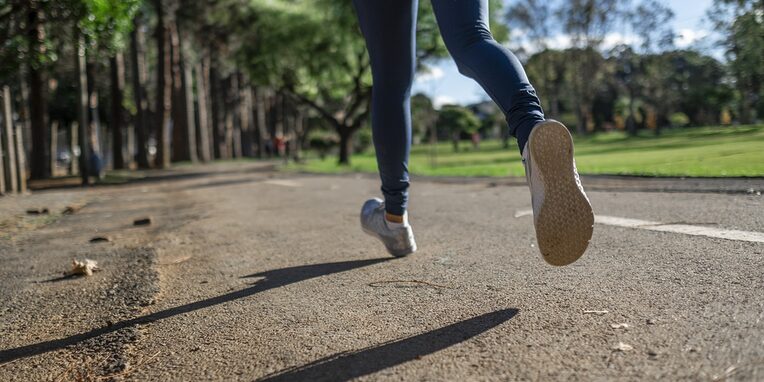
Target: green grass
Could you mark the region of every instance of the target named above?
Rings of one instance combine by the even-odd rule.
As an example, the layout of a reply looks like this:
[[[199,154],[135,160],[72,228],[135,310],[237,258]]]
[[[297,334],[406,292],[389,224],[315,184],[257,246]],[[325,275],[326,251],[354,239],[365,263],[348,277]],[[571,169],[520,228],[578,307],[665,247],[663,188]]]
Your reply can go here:
[[[719,177],[744,176],[764,176],[764,124],[755,126],[686,128],[665,130],[659,137],[649,132],[630,138],[622,132],[603,133],[576,139],[576,159],[579,171],[583,174],[616,174],[621,175]],[[513,141],[509,149],[502,149],[499,141],[483,141],[477,150],[472,149],[471,144],[466,141],[460,144],[461,151],[454,153],[449,142],[442,142],[434,147],[424,144],[413,147],[409,167],[412,174],[435,176],[523,176],[524,172],[516,145]],[[373,149],[369,152],[353,155],[350,166],[339,166],[334,155],[322,160],[310,157],[304,164],[286,166],[286,170],[324,173],[377,172],[377,167]]]

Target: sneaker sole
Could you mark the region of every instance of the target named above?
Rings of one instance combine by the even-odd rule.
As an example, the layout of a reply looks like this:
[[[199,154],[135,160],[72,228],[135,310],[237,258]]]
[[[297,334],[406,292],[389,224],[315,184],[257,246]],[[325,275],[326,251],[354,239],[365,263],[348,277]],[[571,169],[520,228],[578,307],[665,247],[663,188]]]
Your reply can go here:
[[[573,158],[574,151],[572,138],[567,128],[557,121],[546,121],[532,130],[529,139],[529,144],[531,159],[537,168],[544,187],[544,199],[535,222],[537,240],[543,259],[551,265],[560,266],[571,264],[583,255],[588,246],[593,233],[594,215],[589,201],[579,188],[574,177]]]
[[[415,243],[412,247],[407,248],[400,250],[394,250],[389,248],[382,239],[380,239],[374,231],[369,230],[362,226],[363,232],[370,236],[374,237],[385,245],[386,250],[394,257],[404,257],[413,253],[418,249]]]

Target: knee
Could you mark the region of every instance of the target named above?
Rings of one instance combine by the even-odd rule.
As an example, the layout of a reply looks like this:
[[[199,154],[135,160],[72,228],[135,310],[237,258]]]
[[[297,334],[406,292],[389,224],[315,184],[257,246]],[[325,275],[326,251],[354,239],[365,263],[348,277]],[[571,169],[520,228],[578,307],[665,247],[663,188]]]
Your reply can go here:
[[[473,25],[443,35],[443,39],[449,52],[456,63],[460,73],[470,76],[470,70],[464,65],[465,59],[469,54],[471,50],[477,46],[484,44],[490,44],[495,42],[495,41],[488,27],[484,25]]]
[[[443,39],[447,48],[452,56],[456,57],[460,56],[474,46],[485,43],[493,42],[494,39],[488,27],[484,25],[474,25],[462,28],[443,34]]]

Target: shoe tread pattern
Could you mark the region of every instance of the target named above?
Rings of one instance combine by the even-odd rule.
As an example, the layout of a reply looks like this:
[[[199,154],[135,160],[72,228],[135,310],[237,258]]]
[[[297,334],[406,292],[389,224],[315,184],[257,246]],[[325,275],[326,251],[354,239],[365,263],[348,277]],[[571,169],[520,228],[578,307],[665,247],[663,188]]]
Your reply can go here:
[[[553,265],[560,266],[572,263],[583,255],[590,241],[593,231],[594,217],[591,206],[585,194],[579,187],[574,175],[573,148],[572,138],[566,127],[555,121],[548,121],[533,129],[529,141],[531,160],[535,163],[544,186],[544,197],[535,225],[538,244],[544,260]]]

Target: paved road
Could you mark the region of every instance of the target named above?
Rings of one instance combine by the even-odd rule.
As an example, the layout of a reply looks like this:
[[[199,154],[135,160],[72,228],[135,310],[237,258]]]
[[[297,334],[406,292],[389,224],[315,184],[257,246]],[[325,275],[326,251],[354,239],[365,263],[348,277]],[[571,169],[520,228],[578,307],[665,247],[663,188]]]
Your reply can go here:
[[[588,180],[596,215],[617,220],[600,219],[588,254],[572,266],[557,268],[544,264],[535,247],[528,191],[519,182],[418,180],[413,188],[410,213],[420,251],[406,259],[391,259],[377,242],[360,232],[357,213],[364,199],[378,194],[376,181],[370,176],[326,176],[274,173],[260,164],[226,164],[173,172],[121,186],[40,192],[25,198],[0,198],[0,380],[75,380],[107,375],[119,380],[445,380],[764,380],[764,243],[758,241],[764,231],[764,198],[755,194],[762,180],[699,192],[675,180],[669,193],[651,192],[655,182]],[[88,278],[61,278],[71,258],[97,259],[103,270]],[[47,217],[22,216],[27,207],[44,205],[54,213]],[[151,226],[133,227],[133,219],[151,215]],[[71,215],[57,214],[71,204],[81,208]],[[93,236],[109,237],[110,242],[89,244]],[[618,225],[624,219],[638,219],[647,223]],[[671,227],[692,227],[689,235]],[[704,191],[717,188],[700,181]],[[720,232],[732,239],[712,237]]]

